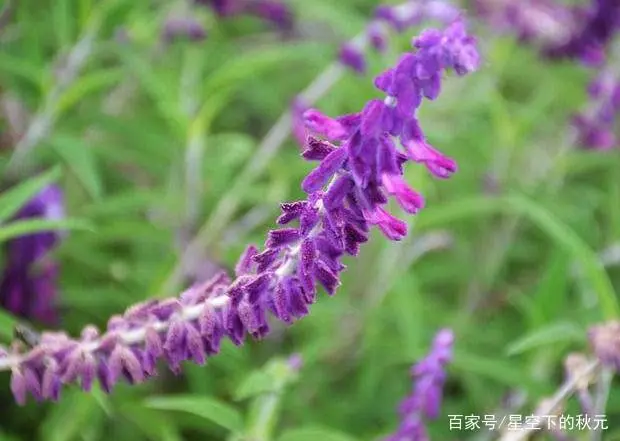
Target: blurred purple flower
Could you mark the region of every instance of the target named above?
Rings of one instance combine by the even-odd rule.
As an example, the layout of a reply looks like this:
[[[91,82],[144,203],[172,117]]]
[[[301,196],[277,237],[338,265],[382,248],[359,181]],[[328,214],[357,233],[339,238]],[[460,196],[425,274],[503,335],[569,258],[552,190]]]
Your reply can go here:
[[[207,32],[203,25],[199,21],[192,17],[171,17],[166,20],[162,33],[162,37],[165,41],[170,42],[180,38],[185,38],[194,41],[201,41],[207,38]]]
[[[587,109],[573,118],[573,124],[578,134],[578,144],[586,148],[597,150],[608,150],[618,145],[615,133],[615,126],[620,110],[620,81],[616,75],[613,66],[609,66],[601,71],[597,77],[589,84],[588,91],[591,100]]]
[[[543,48],[557,47],[567,43],[577,28],[577,21],[573,10],[552,0],[524,0],[516,2],[509,0],[474,0],[474,8],[476,13],[497,30],[501,32],[513,33],[522,41],[539,44]]]
[[[403,55],[396,65],[376,78],[375,85],[388,96],[383,100],[371,99],[359,113],[330,118],[311,108],[304,113],[308,128],[315,134],[330,137],[329,141],[310,136],[303,157],[320,163],[302,181],[302,189],[308,194],[305,199],[281,204],[281,214],[276,222],[282,227],[269,232],[262,251],[252,245],[248,246],[236,265],[234,281],[224,272],[183,292],[179,298],[153,299],[131,307],[121,316],[113,316],[101,336],[93,327],[86,327],[80,339],[73,340],[63,333],[43,333],[40,345],[25,353],[19,353],[19,347],[0,351],[0,370],[12,369],[12,391],[18,403],[24,403],[28,392],[38,400],[58,398],[61,384],[80,382],[83,389],[89,390],[96,376],[104,391],[109,392],[122,377],[132,384],[139,383],[155,374],[156,360],[164,358],[172,372],[179,372],[183,361],[190,360],[203,365],[207,357],[217,353],[224,336],[240,346],[248,334],[258,339],[269,333],[268,312],[287,324],[308,314],[310,305],[316,302],[319,284],[331,297],[341,284],[340,273],[347,267],[341,262],[345,255],[357,256],[361,244],[369,240],[369,228],[375,224],[389,239],[400,240],[407,234],[407,224],[384,209],[391,194],[408,213],[416,213],[423,205],[423,198],[404,181],[404,165],[410,162],[423,164],[434,175],[444,179],[456,170],[455,162],[429,145],[415,117],[423,99],[436,99],[444,73],[451,69],[461,76],[478,67],[479,61],[474,39],[467,34],[463,21],[457,20],[444,31],[427,30],[413,41],[414,52]],[[427,362],[418,368],[420,378],[431,378]],[[425,404],[429,410],[438,402],[436,398]],[[438,339],[445,346],[446,337]]]
[[[551,58],[567,58],[578,59],[588,65],[597,66],[604,62],[608,46],[614,36],[620,29],[620,3],[616,0],[591,0],[590,6],[568,6],[553,0],[525,0],[516,2],[509,0],[475,0],[474,4],[477,14],[498,29],[514,33],[522,40],[538,44],[543,54]]]
[[[593,326],[589,329],[588,334],[590,345],[594,353],[601,362],[617,371],[620,371],[620,322],[615,320]]]
[[[230,16],[240,13],[243,9],[244,1],[242,0],[195,0],[195,3],[205,6],[210,6],[214,11],[218,15],[223,17]]]
[[[576,18],[577,25],[574,32],[566,42],[547,49],[547,55],[554,57],[579,59],[588,65],[598,66],[604,62],[607,48],[614,36],[620,29],[620,2],[616,0],[591,0],[589,7],[573,7],[573,14]]]
[[[218,16],[223,17],[228,17],[236,15],[246,14],[253,15],[273,24],[277,27],[281,29],[287,30],[291,28],[293,23],[293,14],[289,7],[285,4],[276,0],[194,0],[197,4],[211,7]]]
[[[290,29],[293,24],[293,14],[287,5],[279,1],[273,0],[256,0],[249,3],[247,8],[248,12],[254,15],[272,23],[280,29]]]
[[[445,368],[452,358],[452,349],[454,337],[452,331],[448,329],[443,329],[437,333],[430,353],[422,360],[413,366],[411,370],[414,386],[411,394],[402,401],[399,407],[399,411],[401,419],[401,424],[395,433],[387,437],[384,441],[424,441],[429,440],[425,425],[425,419],[436,419],[439,415],[442,400],[443,388],[446,378]]]
[[[50,231],[21,236],[8,241],[5,245],[5,259],[6,263],[0,284],[0,304],[5,308],[15,314],[27,318],[40,321],[47,324],[54,324],[57,319],[57,312],[54,303],[56,296],[56,287],[58,271],[58,265],[47,254],[59,243],[60,233]],[[19,220],[39,218],[50,219],[61,219],[64,215],[64,208],[63,195],[61,189],[54,185],[49,185],[41,191],[22,208],[16,215],[14,220]]]

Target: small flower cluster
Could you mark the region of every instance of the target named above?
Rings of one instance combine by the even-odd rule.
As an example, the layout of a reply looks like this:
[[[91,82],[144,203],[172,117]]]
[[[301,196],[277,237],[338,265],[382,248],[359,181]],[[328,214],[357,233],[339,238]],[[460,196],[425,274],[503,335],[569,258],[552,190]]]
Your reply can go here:
[[[617,145],[617,138],[615,134],[615,126],[617,118],[620,113],[620,81],[612,68],[610,67],[601,71],[588,87],[588,93],[591,99],[589,107],[586,111],[577,115],[573,119],[573,124],[577,131],[579,137],[578,142],[582,147],[598,150],[609,150]]]
[[[339,275],[344,269],[343,255],[358,255],[360,244],[367,241],[371,225],[376,225],[389,239],[398,240],[407,234],[407,225],[384,209],[390,194],[409,213],[417,213],[423,205],[423,198],[407,185],[403,177],[404,165],[409,161],[423,164],[436,176],[447,179],[456,169],[456,163],[427,144],[416,117],[416,112],[423,99],[434,99],[439,95],[442,76],[448,68],[463,76],[477,68],[479,61],[474,39],[467,34],[463,20],[457,19],[445,31],[427,30],[413,40],[414,52],[403,55],[397,64],[376,78],[375,86],[388,95],[384,100],[372,99],[361,112],[332,119],[315,110],[306,111],[304,117],[310,131],[325,138],[310,137],[303,157],[320,163],[303,181],[302,188],[308,195],[306,199],[282,204],[277,223],[283,227],[270,232],[262,251],[250,245],[238,260],[233,281],[224,272],[182,293],[179,298],[152,300],[131,307],[121,316],[111,317],[103,334],[89,325],[75,341],[63,333],[43,333],[40,344],[26,352],[18,343],[0,353],[0,370],[12,370],[11,386],[17,401],[24,404],[28,392],[38,400],[58,398],[62,384],[79,382],[84,390],[89,390],[96,378],[107,393],[122,377],[132,384],[139,383],[155,374],[157,359],[164,359],[173,372],[179,372],[182,361],[189,360],[201,364],[218,351],[223,337],[240,346],[248,333],[258,339],[269,333],[268,312],[287,324],[308,314],[310,305],[316,301],[318,284],[331,296],[341,283]]]
[[[411,394],[402,401],[399,407],[399,412],[401,416],[401,424],[395,433],[387,437],[384,441],[396,441],[409,440],[424,441],[429,440],[424,421],[428,419],[438,418],[442,400],[443,388],[446,378],[445,368],[452,358],[452,349],[454,337],[452,331],[448,329],[443,329],[437,333],[430,353],[422,360],[413,366],[411,373],[414,380],[414,386]]]
[[[339,54],[339,60],[345,66],[360,74],[366,71],[366,61],[364,53],[364,49],[368,43],[377,51],[382,52],[387,48],[387,41],[390,29],[401,32],[427,21],[434,20],[444,23],[450,23],[459,16],[460,10],[444,0],[411,0],[395,6],[381,5],[376,9],[374,18],[367,26],[365,34],[342,45]]]
[[[253,15],[273,24],[280,29],[290,29],[293,23],[293,16],[291,10],[284,4],[276,0],[193,0],[197,4],[211,7],[216,14],[221,17],[227,17],[244,14]]]
[[[369,45],[379,52],[386,51],[390,30],[401,32],[426,22],[434,20],[448,25],[460,15],[460,11],[449,2],[442,0],[410,0],[397,5],[382,5],[376,8],[374,16],[363,33],[342,45],[339,51],[338,61],[344,66],[359,74],[366,73],[367,63],[365,51]],[[303,114],[309,107],[301,96],[297,96],[292,101],[290,109],[292,121],[293,136],[301,146],[305,145],[307,136]]]
[[[48,324],[55,324],[57,317],[54,303],[56,296],[56,284],[58,272],[58,264],[50,258],[49,253],[58,243],[60,239],[60,233],[49,231],[21,236],[7,242],[5,248],[5,257],[6,265],[0,281],[0,305],[16,315],[35,320]],[[14,217],[15,221],[28,219],[41,218],[53,220],[62,218],[64,214],[63,194],[60,188],[54,185],[49,185],[36,194]]]

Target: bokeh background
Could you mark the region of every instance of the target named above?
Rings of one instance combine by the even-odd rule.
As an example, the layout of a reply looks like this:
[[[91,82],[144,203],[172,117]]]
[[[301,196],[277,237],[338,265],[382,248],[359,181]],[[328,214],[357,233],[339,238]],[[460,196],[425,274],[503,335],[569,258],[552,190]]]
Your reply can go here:
[[[159,378],[138,386],[121,385],[110,395],[67,388],[58,404],[14,405],[7,372],[0,375],[0,441],[142,441],[220,440],[343,441],[379,439],[397,428],[397,404],[411,390],[410,366],[426,353],[438,328],[451,327],[455,334],[455,352],[446,387],[442,415],[428,427],[435,440],[497,439],[497,431],[449,431],[448,415],[529,414],[564,381],[564,358],[572,351],[587,351],[587,328],[604,317],[597,293],[619,283],[620,187],[618,151],[587,150],[574,143],[569,117],[589,103],[586,88],[594,72],[574,60],[549,61],[535,48],[492,26],[467,8],[484,60],[479,71],[464,78],[449,77],[439,100],[422,107],[420,118],[431,143],[457,160],[460,169],[451,180],[433,181],[422,167],[412,167],[407,178],[426,196],[427,208],[409,221],[412,234],[401,243],[388,242],[376,231],[358,259],[349,259],[342,286],[333,298],[322,295],[309,316],[290,327],[275,323],[268,338],[236,348],[227,340],[220,354],[201,367],[185,362],[182,375],[175,376],[162,367]],[[109,317],[148,297],[173,295],[222,268],[231,269],[247,243],[262,244],[278,213],[278,203],[302,197],[300,182],[313,166],[300,158],[300,146],[292,134],[277,148],[265,136],[300,91],[337,59],[339,45],[363,30],[378,3],[374,0],[289,0],[293,23],[283,29],[253,14],[220,18],[211,8],[182,1],[5,0],[0,31],[0,160],[4,189],[21,184],[22,198],[37,179],[56,183],[64,193],[65,215],[56,226],[67,231],[47,257],[58,269],[58,280],[50,276],[58,320],[50,325],[25,316],[37,328],[65,329],[75,336],[89,322],[104,327]],[[378,96],[371,79],[407,49],[420,27],[393,36],[387,53],[370,55],[367,75],[347,71],[315,105],[330,116],[358,111],[368,99]],[[42,115],[45,125],[23,161],[28,166],[12,168],[10,160],[29,125]],[[620,439],[620,394],[612,383],[606,413],[610,427],[603,439]],[[195,21],[200,26],[187,36],[165,37],[172,18]],[[0,322],[5,343],[12,333],[13,318],[7,314]],[[72,78],[71,68],[77,48],[84,65]],[[304,363],[295,373],[287,361],[298,354]],[[566,413],[580,414],[577,404],[570,401]],[[36,291],[29,293],[28,302],[37,302]],[[7,197],[0,210],[12,210]]]

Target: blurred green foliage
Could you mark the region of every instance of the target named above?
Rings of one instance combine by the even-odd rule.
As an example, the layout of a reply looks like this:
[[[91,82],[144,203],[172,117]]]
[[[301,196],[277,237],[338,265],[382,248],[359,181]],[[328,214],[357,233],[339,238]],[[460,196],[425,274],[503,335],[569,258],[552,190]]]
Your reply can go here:
[[[288,329],[277,322],[269,338],[237,348],[228,343],[204,368],[188,364],[178,378],[162,369],[157,380],[135,387],[120,385],[111,396],[67,389],[59,403],[16,408],[8,390],[8,373],[0,374],[0,441],[203,440],[353,441],[375,439],[392,431],[397,423],[396,405],[411,387],[408,367],[425,353],[437,328],[451,326],[456,334],[456,358],[450,369],[443,415],[430,428],[435,440],[484,438],[484,433],[450,432],[447,414],[497,414],[508,396],[525,393],[525,403],[511,413],[528,414],[562,382],[562,360],[569,352],[585,350],[587,325],[614,314],[614,288],[620,280],[618,267],[603,268],[597,254],[620,240],[618,153],[598,154],[566,148],[568,116],[584,104],[588,71],[572,63],[547,64],[532,51],[475,23],[485,61],[480,71],[467,78],[448,78],[441,98],[424,106],[420,117],[432,143],[459,161],[459,171],[450,181],[432,181],[420,167],[409,170],[409,177],[426,196],[428,208],[411,221],[412,237],[401,244],[389,243],[376,233],[357,260],[350,260],[341,289],[333,299],[322,298],[308,317]],[[216,266],[230,268],[248,241],[261,244],[278,211],[278,202],[300,198],[299,182],[312,166],[299,158],[299,148],[290,137],[265,168],[240,191],[234,187],[244,168],[255,161],[259,142],[296,95],[334,59],[339,43],[361,31],[376,0],[292,0],[299,28],[292,36],[282,36],[255,18],[218,19],[205,7],[190,12],[209,29],[207,41],[162,44],[159,32],[170,13],[184,14],[186,2],[110,0],[23,0],[15,3],[12,18],[0,31],[0,101],[18,103],[24,115],[49,117],[51,128],[26,158],[41,175],[18,176],[22,186],[0,196],[1,221],[45,180],[55,179],[66,190],[70,220],[56,228],[74,227],[54,257],[61,262],[60,303],[64,328],[75,335],[87,322],[104,326],[108,317],[149,296],[175,293],[181,286],[169,283],[191,238],[207,224],[223,197],[235,201],[233,213],[206,230],[209,234],[181,282],[199,278]],[[370,78],[347,73],[316,105],[332,115],[357,111],[375,92]],[[85,39],[92,39],[83,68],[72,83],[58,87],[69,52]],[[411,32],[395,37],[391,51],[371,57],[370,72],[376,74],[407,47]],[[6,167],[15,141],[7,119],[1,122],[2,138],[0,166]],[[620,396],[612,389],[607,415],[612,430],[620,415]],[[283,359],[299,352],[305,361],[297,377],[290,374]],[[11,224],[0,227],[0,241],[37,226],[10,232]],[[12,325],[9,317],[0,320],[4,332]],[[444,239],[432,246],[431,237]]]

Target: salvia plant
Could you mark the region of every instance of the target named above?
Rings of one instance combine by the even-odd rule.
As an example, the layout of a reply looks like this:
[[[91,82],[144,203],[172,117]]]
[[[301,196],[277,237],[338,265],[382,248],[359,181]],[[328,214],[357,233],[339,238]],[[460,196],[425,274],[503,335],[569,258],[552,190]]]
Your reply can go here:
[[[601,440],[617,437],[618,389],[614,375],[620,368],[620,307],[617,297],[620,228],[618,140],[620,2],[406,0],[378,4],[373,0],[177,0],[170,2],[87,1],[8,2],[0,6],[0,240],[2,247],[0,282],[0,392],[5,405],[0,420],[0,440],[146,440],[327,441],[524,440],[528,439]]]

